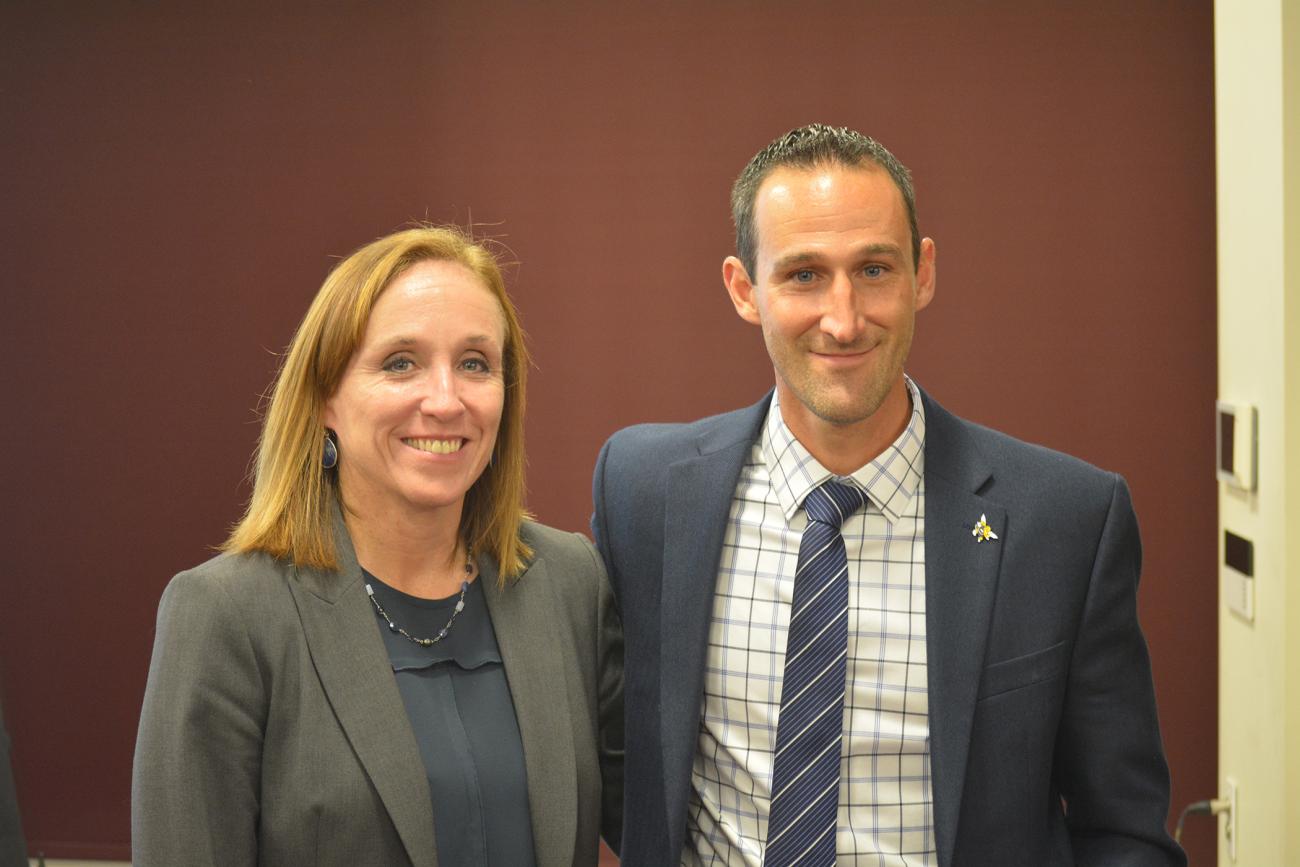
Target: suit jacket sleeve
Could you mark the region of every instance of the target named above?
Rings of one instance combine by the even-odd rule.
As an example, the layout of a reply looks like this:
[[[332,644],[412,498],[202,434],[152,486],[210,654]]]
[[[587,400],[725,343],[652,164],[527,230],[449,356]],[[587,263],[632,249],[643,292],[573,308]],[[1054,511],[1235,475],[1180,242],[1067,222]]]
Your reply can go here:
[[[132,791],[132,862],[139,867],[189,865],[256,866],[262,734],[267,702],[263,677],[238,604],[222,586],[189,572],[172,579],[161,600],[134,761]]]
[[[607,549],[607,530],[605,525],[604,504],[604,481],[606,460],[610,444],[606,442],[599,453],[593,475],[593,513],[590,520],[590,526],[593,540],[606,569],[610,580],[614,580],[611,558]]]
[[[620,849],[622,828],[624,744],[623,683],[623,645],[621,621],[600,556],[584,537],[583,542],[592,557],[599,587],[597,628],[599,645],[597,679],[598,745],[602,782],[601,835],[615,853]]]
[[[595,546],[595,555],[601,567],[602,604],[601,635],[606,633],[606,623],[617,624],[617,644],[602,638],[602,645],[611,648],[601,666],[602,771],[604,791],[602,809],[602,836],[615,853],[621,853],[624,836],[622,826],[626,801],[624,787],[624,719],[625,705],[623,672],[624,656],[624,639],[613,560],[607,548],[608,536],[604,521],[604,498],[603,483],[606,458],[609,446],[607,442],[599,454],[593,478],[593,512],[590,524]],[[608,751],[614,760],[606,759],[607,751],[605,743],[606,693],[605,672],[616,666],[618,675],[616,708],[611,704],[608,713],[617,716],[617,747]]]
[[[1074,648],[1057,747],[1057,761],[1074,857],[1078,865],[1158,865],[1185,864],[1185,857],[1165,832],[1169,787],[1169,776],[1159,731],[1148,650],[1138,623],[1137,589],[1142,557],[1137,524],[1126,483],[1115,475],[1111,503],[1099,544]]]

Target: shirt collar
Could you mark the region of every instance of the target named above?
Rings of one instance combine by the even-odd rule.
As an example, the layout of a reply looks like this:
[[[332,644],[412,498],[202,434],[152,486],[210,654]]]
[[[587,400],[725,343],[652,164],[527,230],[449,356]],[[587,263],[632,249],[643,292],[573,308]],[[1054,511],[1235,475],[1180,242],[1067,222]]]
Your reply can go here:
[[[837,477],[817,461],[795,437],[784,421],[777,396],[774,391],[760,439],[761,454],[769,472],[772,486],[787,522],[800,508],[807,494],[832,477],[852,483],[865,492],[870,502],[893,524],[913,507],[924,469],[925,416],[919,390],[910,377],[904,377],[913,408],[908,425],[889,447],[874,459],[846,477]]]

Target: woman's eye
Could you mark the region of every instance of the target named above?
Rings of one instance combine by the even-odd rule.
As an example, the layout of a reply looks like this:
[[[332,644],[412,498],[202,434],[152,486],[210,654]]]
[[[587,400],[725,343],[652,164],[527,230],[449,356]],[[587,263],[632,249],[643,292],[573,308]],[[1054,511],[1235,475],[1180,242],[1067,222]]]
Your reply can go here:
[[[382,368],[386,371],[396,373],[405,373],[412,369],[413,363],[411,359],[403,357],[397,357],[386,362]]]
[[[473,357],[465,359],[462,363],[463,369],[475,373],[490,373],[491,369],[486,360],[480,357]]]

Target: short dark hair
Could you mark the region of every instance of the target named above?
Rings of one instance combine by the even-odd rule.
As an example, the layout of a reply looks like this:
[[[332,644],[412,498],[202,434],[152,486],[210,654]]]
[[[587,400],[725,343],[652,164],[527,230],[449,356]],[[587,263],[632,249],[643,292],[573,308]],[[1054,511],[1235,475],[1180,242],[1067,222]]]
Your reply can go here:
[[[919,267],[920,237],[917,226],[914,191],[910,172],[882,145],[870,137],[844,127],[832,127],[822,124],[811,124],[793,130],[777,138],[756,154],[740,173],[732,187],[731,200],[733,221],[735,226],[737,254],[752,279],[756,279],[757,234],[754,222],[755,202],[760,186],[773,171],[781,167],[808,169],[826,165],[856,168],[874,165],[886,171],[897,186],[905,203],[911,235],[911,246],[914,268]]]

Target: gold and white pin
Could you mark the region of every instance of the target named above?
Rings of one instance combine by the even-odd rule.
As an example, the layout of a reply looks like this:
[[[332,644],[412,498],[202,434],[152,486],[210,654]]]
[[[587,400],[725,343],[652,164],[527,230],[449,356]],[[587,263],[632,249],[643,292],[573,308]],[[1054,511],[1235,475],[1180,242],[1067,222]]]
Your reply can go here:
[[[985,541],[997,540],[999,538],[988,523],[985,514],[981,514],[979,521],[974,526],[972,530],[972,534],[976,539],[977,543],[981,543]]]

